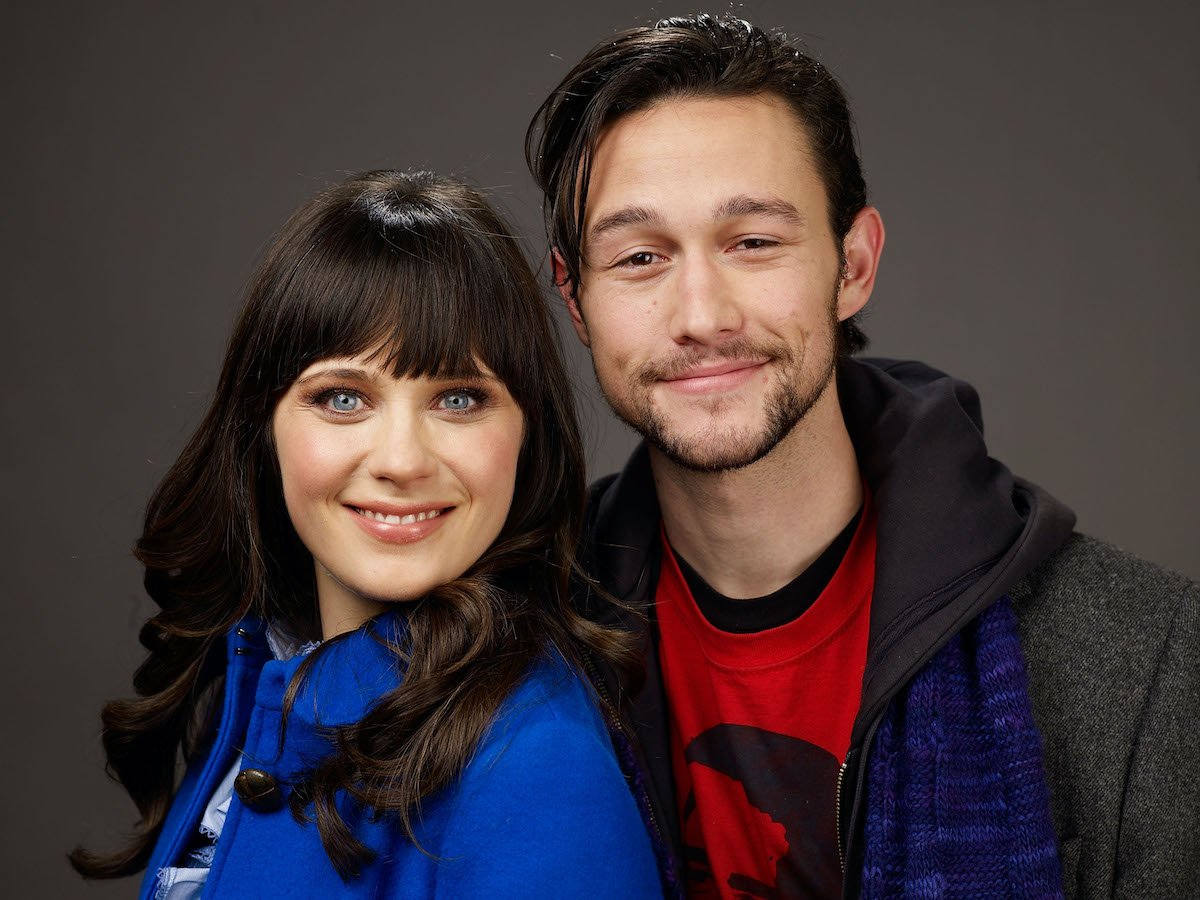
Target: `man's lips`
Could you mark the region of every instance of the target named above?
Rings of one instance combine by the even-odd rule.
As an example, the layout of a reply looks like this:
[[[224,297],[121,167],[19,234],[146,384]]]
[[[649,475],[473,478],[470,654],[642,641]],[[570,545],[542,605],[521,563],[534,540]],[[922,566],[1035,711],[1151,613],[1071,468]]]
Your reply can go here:
[[[727,390],[740,386],[753,378],[767,363],[767,359],[745,359],[741,360],[722,360],[711,363],[695,365],[661,378],[660,381],[672,390],[684,393],[695,394]]]

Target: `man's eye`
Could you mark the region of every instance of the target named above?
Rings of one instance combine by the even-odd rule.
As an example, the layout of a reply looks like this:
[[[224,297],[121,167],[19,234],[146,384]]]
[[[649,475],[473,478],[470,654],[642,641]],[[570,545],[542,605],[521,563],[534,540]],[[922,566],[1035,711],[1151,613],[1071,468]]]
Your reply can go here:
[[[648,251],[642,251],[633,254],[625,258],[622,262],[623,265],[634,267],[642,267],[647,266],[653,263],[658,255]]]
[[[777,242],[764,238],[747,238],[739,241],[739,246],[752,250],[765,248],[774,246]]]

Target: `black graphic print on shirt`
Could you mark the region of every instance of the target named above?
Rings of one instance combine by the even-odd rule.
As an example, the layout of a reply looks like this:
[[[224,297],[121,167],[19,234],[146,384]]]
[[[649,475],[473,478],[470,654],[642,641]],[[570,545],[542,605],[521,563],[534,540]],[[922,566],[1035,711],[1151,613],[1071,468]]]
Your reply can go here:
[[[804,740],[748,726],[720,724],[700,734],[687,746],[685,756],[693,785],[685,803],[683,826],[689,897],[728,896],[743,898],[809,898],[838,897],[841,889],[841,871],[826,851],[830,836],[836,828],[835,795],[839,763],[831,753]],[[735,834],[724,844],[722,856],[731,852],[732,871],[714,874],[708,852],[688,839],[699,834],[695,796],[697,788],[710,795],[715,791],[750,807],[740,819],[761,815],[770,820],[764,832],[773,843],[769,849],[745,847]],[[723,890],[714,881],[718,877],[726,882]]]

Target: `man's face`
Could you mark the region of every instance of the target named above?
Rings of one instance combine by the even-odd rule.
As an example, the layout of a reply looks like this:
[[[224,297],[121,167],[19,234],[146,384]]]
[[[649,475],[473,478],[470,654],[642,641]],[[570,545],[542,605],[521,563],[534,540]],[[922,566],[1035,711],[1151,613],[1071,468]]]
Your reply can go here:
[[[600,386],[616,413],[673,461],[707,472],[741,468],[765,456],[817,402],[837,402],[829,387],[834,369],[836,322],[856,310],[839,311],[840,252],[830,228],[825,191],[810,156],[803,127],[782,99],[765,97],[669,99],[618,120],[603,132],[596,148],[589,187],[575,324],[590,349]]]

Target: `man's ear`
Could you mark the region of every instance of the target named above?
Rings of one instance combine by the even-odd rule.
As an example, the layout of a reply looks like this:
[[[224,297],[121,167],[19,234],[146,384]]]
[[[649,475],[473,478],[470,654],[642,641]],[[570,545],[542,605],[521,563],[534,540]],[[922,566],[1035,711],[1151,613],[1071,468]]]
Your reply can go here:
[[[885,240],[885,232],[881,217],[874,207],[867,206],[857,214],[843,242],[843,254],[844,264],[837,304],[837,316],[839,321],[843,321],[856,313],[865,306],[871,294]]]
[[[574,282],[570,280],[564,260],[560,252],[556,248],[551,250],[551,264],[553,281],[565,303],[576,333],[583,344],[590,348],[590,340],[584,320],[580,311]]]

